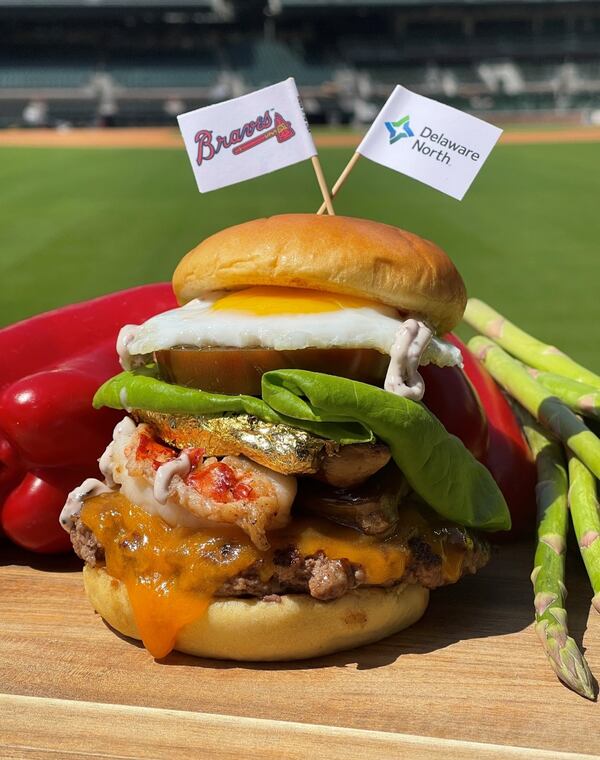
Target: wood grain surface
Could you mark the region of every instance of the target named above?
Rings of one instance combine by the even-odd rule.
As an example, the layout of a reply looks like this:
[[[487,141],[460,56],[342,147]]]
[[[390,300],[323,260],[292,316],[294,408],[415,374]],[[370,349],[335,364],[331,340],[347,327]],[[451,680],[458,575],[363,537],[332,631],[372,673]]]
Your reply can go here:
[[[378,644],[321,659],[290,664],[240,664],[196,659],[176,653],[157,663],[138,645],[112,632],[91,609],[83,593],[79,562],[74,558],[43,559],[0,545],[0,758],[161,757],[309,758],[313,757],[374,758],[548,758],[600,757],[600,705],[584,700],[559,684],[549,667],[531,626],[530,547],[523,544],[502,547],[486,570],[456,585],[434,592],[428,612],[418,625]],[[569,555],[570,631],[585,648],[591,670],[600,675],[600,617],[589,611],[590,591],[576,554]]]

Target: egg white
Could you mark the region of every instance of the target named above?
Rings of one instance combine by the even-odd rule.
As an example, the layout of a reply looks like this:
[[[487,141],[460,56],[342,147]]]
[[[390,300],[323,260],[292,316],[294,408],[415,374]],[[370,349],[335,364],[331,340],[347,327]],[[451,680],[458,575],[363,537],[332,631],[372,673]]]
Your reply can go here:
[[[237,310],[213,310],[210,306],[224,294],[216,291],[200,299],[195,299],[184,306],[156,315],[139,326],[127,326],[126,340],[120,339],[120,343],[126,343],[126,351],[120,351],[123,365],[127,368],[135,364],[135,357],[151,356],[155,351],[177,347],[207,348],[212,347],[253,348],[259,347],[277,350],[297,350],[307,348],[355,348],[374,349],[389,356],[397,331],[403,322],[395,308],[377,304],[372,306],[313,313],[259,315]],[[432,362],[441,366],[461,365],[463,361],[459,350],[444,341],[434,337],[422,358],[422,365]]]

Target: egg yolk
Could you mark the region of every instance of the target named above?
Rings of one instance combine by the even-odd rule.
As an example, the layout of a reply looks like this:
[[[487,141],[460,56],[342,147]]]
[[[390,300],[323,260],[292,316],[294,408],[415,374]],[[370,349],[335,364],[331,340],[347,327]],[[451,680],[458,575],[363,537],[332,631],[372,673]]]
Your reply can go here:
[[[211,307],[213,311],[237,311],[260,316],[294,314],[306,314],[319,313],[378,306],[375,302],[363,298],[308,289],[298,288],[270,286],[257,286],[231,293],[214,302]]]

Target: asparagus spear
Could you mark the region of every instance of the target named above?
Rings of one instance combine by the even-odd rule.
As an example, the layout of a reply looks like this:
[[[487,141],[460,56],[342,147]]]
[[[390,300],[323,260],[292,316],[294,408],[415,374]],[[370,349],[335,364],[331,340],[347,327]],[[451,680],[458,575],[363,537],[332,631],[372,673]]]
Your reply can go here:
[[[547,345],[526,333],[507,320],[500,314],[480,300],[471,298],[468,302],[463,319],[472,327],[495,341],[501,346],[526,364],[538,369],[557,374],[593,386],[596,390],[600,390],[600,377],[577,363],[553,346]]]
[[[494,379],[515,399],[552,433],[564,442],[568,447],[593,473],[596,477],[600,478],[600,441],[573,412],[529,375],[527,369],[493,342],[481,336],[477,336],[469,341],[468,346],[484,364]]]
[[[589,699],[594,699],[594,681],[586,661],[574,641],[568,634],[565,604],[566,592],[564,581],[566,539],[568,527],[567,479],[562,448],[532,422],[524,424],[524,431],[536,460],[538,479],[536,494],[538,513],[537,545],[531,579],[534,587],[535,629],[544,648],[551,666],[560,680],[576,692]]]
[[[586,466],[571,454],[569,458],[569,475],[570,483],[568,495],[571,516],[580,550],[594,593],[592,603],[596,610],[600,613],[600,507],[597,497],[596,483],[592,474]]]
[[[600,419],[600,390],[594,387],[553,373],[543,372],[530,368],[529,374],[554,395],[561,399],[564,403],[574,411],[589,417]]]

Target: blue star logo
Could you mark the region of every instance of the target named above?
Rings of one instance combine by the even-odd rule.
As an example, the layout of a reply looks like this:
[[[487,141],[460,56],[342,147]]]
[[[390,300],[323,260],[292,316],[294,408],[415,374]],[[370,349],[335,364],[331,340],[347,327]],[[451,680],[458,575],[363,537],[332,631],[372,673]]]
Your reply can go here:
[[[402,138],[413,137],[414,134],[410,126],[410,116],[407,115],[396,121],[386,121],[385,126],[389,133],[389,145],[393,144]]]

